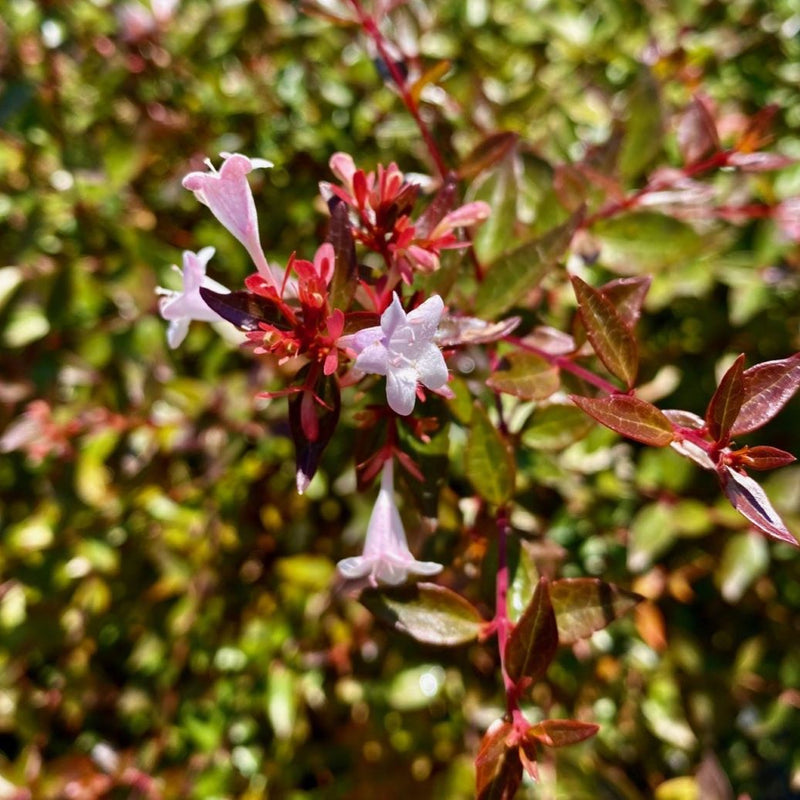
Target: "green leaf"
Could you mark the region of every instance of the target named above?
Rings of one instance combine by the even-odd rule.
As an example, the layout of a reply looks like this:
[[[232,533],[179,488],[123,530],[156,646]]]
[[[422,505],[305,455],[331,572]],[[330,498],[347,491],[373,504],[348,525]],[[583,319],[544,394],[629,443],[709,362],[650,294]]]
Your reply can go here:
[[[508,675],[515,683],[524,678],[534,683],[543,677],[555,656],[559,642],[557,623],[550,597],[547,578],[541,577],[529,604],[509,637],[505,652],[505,665]]]
[[[707,407],[705,418],[709,433],[715,442],[722,446],[728,443],[730,436],[730,432],[738,416],[745,397],[744,378],[744,354],[740,354],[723,376]]]
[[[596,734],[599,729],[599,725],[592,723],[586,723],[578,720],[562,719],[540,721],[526,732],[526,737],[533,738],[545,746],[554,747],[560,747],[575,744],[585,740]]]
[[[526,447],[537,450],[546,451],[559,451],[584,437],[593,427],[593,422],[579,408],[571,404],[554,404],[544,406],[535,410],[529,423],[524,430],[522,436],[522,444]]]
[[[634,572],[642,571],[651,565],[654,560],[669,549],[676,539],[677,533],[671,506],[662,502],[655,502],[645,506],[637,513],[632,522],[629,530],[627,563],[628,569]]]
[[[513,725],[509,722],[502,722],[498,720],[483,737],[475,764],[476,770],[477,796],[478,800],[512,800],[522,780],[522,766],[517,745],[507,745],[514,731]]]
[[[672,425],[667,417],[655,406],[634,396],[614,394],[606,397],[590,398],[574,395],[570,396],[574,403],[587,414],[605,426],[619,433],[642,443],[658,447],[667,445],[674,439]]]
[[[475,640],[485,623],[478,610],[462,596],[445,587],[429,583],[418,583],[408,586],[385,589],[368,589],[361,593],[360,602],[378,618],[398,631],[405,633],[422,643],[445,646],[456,646]]]
[[[516,238],[517,206],[517,190],[516,147],[511,147],[493,169],[483,177],[479,183],[474,184],[475,190],[470,192],[468,199],[472,201],[482,200],[488,203],[492,210],[491,216],[474,232],[473,245],[475,254],[480,261],[490,262],[509,248]]]
[[[548,398],[560,388],[559,370],[542,357],[531,352],[514,352],[503,358],[498,369],[489,378],[486,384],[497,391],[515,396],[527,400],[540,400]]]
[[[512,537],[508,543],[508,553],[509,571],[512,576],[507,595],[507,608],[509,619],[516,623],[524,612],[529,600],[533,594],[539,579],[539,574],[528,542],[517,537]]]
[[[638,369],[638,349],[634,335],[609,299],[576,276],[571,279],[578,302],[581,319],[585,327],[587,336],[597,355],[610,372],[622,380],[628,389],[632,388],[635,382]]]
[[[500,505],[508,501],[513,494],[515,486],[515,460],[513,450],[502,434],[494,427],[482,406],[476,402],[473,407],[471,426],[465,450],[465,472],[478,493],[487,501],[496,505]]]
[[[590,636],[630,610],[641,601],[642,597],[596,578],[555,579],[550,585],[550,596],[557,623],[559,644],[570,644]]]
[[[486,318],[493,318],[501,314],[523,299],[526,293],[531,291],[564,254],[569,245],[573,235],[583,217],[583,209],[579,209],[563,224],[552,229],[539,238],[522,244],[500,256],[489,265],[484,279],[478,289],[475,304],[476,315]]]
[[[768,546],[765,538],[754,532],[743,532],[731,536],[726,542],[721,558],[714,575],[716,583],[719,587],[723,597],[730,603],[737,603],[755,580],[766,572],[770,559]]]
[[[641,174],[661,151],[665,127],[658,82],[648,68],[643,68],[627,98],[626,105],[627,115],[624,138],[622,142],[619,160],[619,172],[625,179],[632,179]]]

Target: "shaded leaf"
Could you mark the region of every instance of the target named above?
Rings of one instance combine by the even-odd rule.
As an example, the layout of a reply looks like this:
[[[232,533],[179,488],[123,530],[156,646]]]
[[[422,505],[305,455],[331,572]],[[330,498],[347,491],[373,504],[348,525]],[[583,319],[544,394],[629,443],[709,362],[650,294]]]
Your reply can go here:
[[[603,628],[630,610],[643,600],[641,596],[595,578],[557,579],[550,584],[550,596],[557,623],[559,643],[564,644],[571,644],[581,639],[587,638],[594,632]]]
[[[545,746],[554,747],[560,747],[575,744],[594,736],[599,730],[600,725],[569,719],[543,720],[532,727],[526,732],[526,737],[533,738]]]
[[[793,463],[796,459],[794,455],[778,448],[767,446],[755,446],[753,447],[746,447],[737,452],[739,462],[745,467],[756,470],[769,470],[777,468]]]
[[[737,603],[756,579],[766,572],[769,564],[769,552],[767,543],[764,537],[751,531],[734,534],[726,541],[725,546],[714,575],[717,584],[724,599],[730,603]]]
[[[560,388],[559,370],[543,358],[533,353],[523,351],[512,353],[502,359],[498,369],[487,379],[487,385],[500,392],[509,394],[527,400],[542,400],[550,396]]]
[[[549,231],[539,238],[522,244],[500,256],[488,266],[485,277],[478,289],[475,304],[476,313],[480,316],[491,318],[498,316],[522,300],[527,292],[533,289],[550,269],[554,266],[566,251],[574,233],[583,217],[583,209],[579,209],[563,224]]]
[[[202,286],[199,291],[202,298],[213,311],[239,329],[245,331],[259,331],[259,323],[264,322],[280,328],[288,329],[287,322],[279,310],[278,305],[267,298],[247,291],[236,291],[228,293],[218,293]]]
[[[474,403],[470,431],[465,450],[465,472],[477,491],[485,500],[496,505],[501,505],[510,499],[514,491],[516,471],[514,453],[509,443],[490,421],[486,412],[479,403]]]
[[[463,180],[474,177],[484,170],[492,166],[508,155],[516,145],[519,138],[518,134],[510,132],[498,132],[489,136],[479,143],[465,158],[458,172],[459,178]]]
[[[629,329],[633,329],[641,315],[641,310],[646,296],[652,282],[652,276],[633,276],[620,278],[605,284],[599,288],[600,293],[611,302],[621,319]]]
[[[734,508],[753,524],[757,528],[777,540],[785,542],[794,546],[800,546],[794,536],[789,532],[781,518],[774,509],[765,493],[759,484],[748,476],[740,473],[726,465],[718,473],[723,490]]]
[[[443,646],[456,646],[475,640],[485,624],[478,610],[462,596],[445,587],[430,583],[417,583],[412,585],[394,588],[368,589],[361,593],[359,600],[377,618],[422,643]]]
[[[610,372],[623,381],[628,389],[632,388],[635,382],[638,369],[638,348],[633,334],[609,299],[576,276],[570,277],[578,302],[580,315],[588,338],[597,355]]]
[[[454,209],[457,197],[458,184],[454,174],[450,173],[445,178],[442,186],[417,220],[415,224],[415,233],[418,238],[426,238],[447,213]]]
[[[509,746],[514,729],[511,723],[498,720],[483,737],[475,764],[476,770],[477,796],[478,800],[513,800],[522,779],[522,766],[517,745],[513,744]]]
[[[335,267],[330,286],[329,302],[331,307],[345,310],[349,307],[356,290],[358,269],[354,239],[347,206],[339,197],[333,196],[329,202],[331,216],[327,240],[333,246],[335,257]]]
[[[517,683],[524,678],[533,684],[543,677],[555,656],[559,642],[556,618],[550,598],[548,580],[542,576],[537,585],[530,602],[509,637],[505,652],[505,667],[510,679]]]
[[[730,431],[731,436],[737,436],[754,431],[770,421],[786,404],[793,396],[800,386],[800,352],[788,358],[757,364],[743,372],[744,391],[743,400],[737,417]]]
[[[678,534],[672,506],[664,502],[653,502],[642,507],[637,513],[631,523],[628,538],[627,568],[632,572],[640,572],[648,567],[672,546]]]
[[[658,82],[648,68],[643,66],[627,98],[625,106],[627,113],[624,136],[621,146],[618,168],[624,179],[632,179],[641,174],[661,151],[665,126]]]
[[[720,144],[715,121],[708,107],[706,99],[700,95],[695,95],[692,99],[690,106],[682,116],[678,125],[677,134],[678,144],[685,164],[690,165],[700,161],[705,157],[719,150]]]
[[[714,441],[722,445],[726,444],[730,438],[730,432],[742,406],[744,398],[744,383],[743,376],[744,354],[740,354],[723,376],[707,408],[705,418],[709,433]]]
[[[583,438],[593,427],[594,422],[582,411],[571,404],[551,404],[536,409],[522,435],[522,444],[526,447],[537,450],[548,451],[558,451]]]
[[[664,446],[671,443],[674,437],[672,425],[667,417],[654,405],[634,396],[614,394],[606,397],[590,398],[574,395],[570,397],[576,405],[593,418],[610,429],[635,440],[653,446]]]

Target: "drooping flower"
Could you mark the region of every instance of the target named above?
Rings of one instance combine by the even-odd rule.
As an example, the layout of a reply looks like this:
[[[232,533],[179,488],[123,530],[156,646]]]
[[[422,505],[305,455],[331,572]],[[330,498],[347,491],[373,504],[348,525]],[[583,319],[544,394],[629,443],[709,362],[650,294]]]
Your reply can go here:
[[[440,349],[433,342],[444,307],[443,300],[435,294],[409,313],[405,312],[395,292],[392,301],[382,315],[379,326],[370,327],[339,339],[339,347],[353,349],[357,354],[355,368],[363,372],[387,376],[387,403],[397,414],[406,415],[412,413],[415,403],[418,383],[433,391],[439,390],[447,384],[448,370]]]
[[[247,157],[241,154],[220,153],[224,160],[219,172],[208,159],[206,162],[210,172],[192,172],[185,176],[181,185],[193,192],[198,200],[209,207],[214,215],[232,235],[236,237],[247,250],[259,273],[272,285],[276,283],[260,244],[257,215],[252,191],[246,177],[253,169],[273,167],[272,163],[264,159]]]
[[[338,562],[337,567],[341,575],[348,580],[368,578],[372,586],[380,584],[397,585],[406,581],[410,575],[431,576],[439,573],[443,567],[438,563],[417,561],[410,552],[406,536],[394,496],[393,461],[389,458],[383,466],[380,489],[369,521],[362,556],[347,558]]]
[[[183,251],[183,270],[174,265],[175,270],[181,274],[183,287],[181,291],[170,290],[163,287],[157,287],[156,291],[161,297],[159,304],[159,311],[162,317],[170,322],[167,333],[168,344],[173,349],[178,347],[185,338],[191,321],[215,321],[223,319],[207,305],[200,294],[201,287],[225,294],[229,293],[228,289],[206,275],[206,265],[216,250],[212,247],[206,247],[195,253],[191,251]]]

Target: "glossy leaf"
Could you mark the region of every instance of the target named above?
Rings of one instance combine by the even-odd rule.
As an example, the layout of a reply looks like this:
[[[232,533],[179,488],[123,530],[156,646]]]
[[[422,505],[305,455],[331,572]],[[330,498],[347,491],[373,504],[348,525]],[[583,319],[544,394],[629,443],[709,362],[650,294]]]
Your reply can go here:
[[[800,352],[788,358],[757,364],[743,372],[744,392],[742,404],[737,417],[731,429],[731,436],[737,436],[754,431],[770,421],[786,404],[794,395],[800,386]]]
[[[217,314],[241,330],[246,331],[259,331],[259,323],[264,322],[277,327],[288,328],[286,321],[280,312],[277,305],[265,297],[246,291],[236,291],[228,293],[218,293],[202,286],[199,290],[201,296],[207,305]]]
[[[430,583],[418,583],[412,585],[387,589],[367,589],[360,596],[360,602],[375,616],[395,629],[410,636],[421,643],[443,646],[457,646],[475,640],[485,624],[478,610],[462,596],[445,587]]]
[[[583,216],[582,208],[574,214],[563,224],[549,231],[540,238],[522,244],[514,249],[502,254],[489,265],[483,281],[478,288],[475,305],[477,316],[493,318],[501,314],[522,300],[527,292],[531,291],[564,254]]]
[[[796,546],[800,546],[795,538],[789,531],[781,518],[772,506],[761,486],[753,479],[725,465],[719,474],[723,490],[734,508],[757,528],[777,540]]]
[[[726,444],[730,438],[730,432],[742,406],[745,394],[743,374],[744,354],[741,354],[733,363],[723,376],[707,408],[705,418],[709,433],[714,441],[722,445]]]
[[[587,336],[596,354],[611,373],[622,380],[629,389],[634,385],[638,369],[638,348],[633,334],[610,300],[576,276],[572,276],[571,280],[578,301],[580,316],[586,331]]]
[[[547,578],[540,578],[530,602],[509,637],[505,652],[505,667],[510,678],[517,683],[524,679],[529,683],[534,683],[543,677],[554,658],[559,644],[557,623],[550,597]]]
[[[508,501],[514,493],[516,467],[513,450],[501,432],[491,423],[486,412],[480,404],[474,403],[470,431],[465,450],[465,472],[478,493],[488,502],[499,505]]]
[[[508,745],[515,730],[511,723],[497,721],[483,737],[475,764],[476,770],[477,796],[478,800],[512,800],[522,780],[522,767],[518,747],[514,744]]]
[[[563,719],[554,719],[552,720],[544,720],[531,727],[526,733],[526,737],[534,739],[543,745],[550,747],[561,747],[576,744],[593,736],[599,731],[599,725],[592,723],[588,723],[577,720]]]
[[[440,347],[449,347],[490,343],[502,339],[515,330],[521,321],[519,317],[509,317],[494,323],[489,322],[475,317],[446,315],[441,321],[435,339],[436,344]]]
[[[550,584],[550,596],[557,623],[559,643],[570,644],[590,636],[630,610],[643,600],[641,596],[595,578],[557,579]]]
[[[639,398],[628,395],[613,395],[597,398],[588,398],[574,395],[570,397],[576,405],[593,418],[610,429],[635,440],[653,446],[664,446],[672,442],[674,435],[671,422],[657,407]]]
[[[497,391],[515,396],[527,400],[541,400],[549,397],[560,388],[559,370],[543,358],[533,353],[523,351],[510,354],[502,359],[497,370],[488,379],[486,384]]]
[[[633,329],[640,317],[644,301],[652,282],[651,276],[634,276],[630,277],[619,278],[605,284],[599,288],[600,293],[610,301],[625,324],[629,329]]]

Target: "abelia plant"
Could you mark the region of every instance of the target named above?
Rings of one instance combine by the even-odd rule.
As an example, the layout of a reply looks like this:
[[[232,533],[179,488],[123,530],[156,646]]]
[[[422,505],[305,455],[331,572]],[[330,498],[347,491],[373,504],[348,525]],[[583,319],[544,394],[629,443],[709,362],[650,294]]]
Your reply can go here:
[[[516,137],[493,134],[457,169],[449,170],[420,111],[418,90],[411,88],[375,18],[354,0],[345,15],[367,34],[402,101],[418,125],[435,173],[423,179],[407,175],[394,163],[367,170],[346,153],[332,154],[329,167],[337,181],[319,184],[329,211],[327,239],[308,261],[293,254],[282,273],[264,255],[248,172],[271,163],[239,154],[225,154],[221,171],[190,172],[182,182],[245,247],[255,268],[242,289],[229,291],[204,274],[214,250],[184,253],[183,291],[164,291],[159,311],[169,321],[168,342],[177,348],[192,321],[224,320],[244,332],[251,355],[280,364],[287,384],[264,395],[289,397],[288,419],[295,447],[298,492],[305,492],[346,415],[348,426],[360,426],[353,464],[364,492],[379,473],[380,485],[366,532],[363,553],[337,562],[345,591],[359,597],[376,617],[422,643],[453,646],[496,638],[507,712],[486,730],[476,761],[478,797],[513,797],[525,771],[536,780],[539,748],[571,745],[594,735],[598,726],[587,720],[530,720],[525,711],[536,683],[543,680],[560,647],[583,641],[635,606],[642,597],[597,578],[557,578],[528,559],[527,576],[510,568],[509,551],[518,536],[512,527],[521,439],[511,424],[511,411],[568,409],[647,447],[670,448],[717,476],[726,497],[749,525],[771,539],[794,546],[799,544],[748,470],[769,470],[792,462],[793,455],[773,447],[736,442],[770,421],[800,388],[800,353],[746,368],[743,354],[725,371],[706,409],[660,409],[640,380],[640,344],[636,331],[651,283],[649,275],[623,276],[593,287],[588,268],[596,231],[604,221],[656,207],[677,218],[691,218],[699,208],[709,218],[731,220],[773,215],[787,236],[794,236],[795,197],[768,207],[720,202],[704,178],[722,169],[738,173],[780,169],[786,159],[762,150],[764,117],[758,117],[725,149],[708,100],[699,95],[685,111],[676,134],[682,164],[654,172],[640,188],[628,192],[611,174],[603,174],[604,198],[598,199],[590,189],[598,177],[597,152],[560,170],[558,225],[523,239],[492,216],[506,213],[477,198],[460,204],[465,176],[476,179],[467,192],[474,198],[487,174],[505,169],[519,155]],[[482,512],[493,517],[496,552],[494,613],[488,618],[459,590],[454,566],[411,552],[395,491],[395,466],[400,465],[413,485],[437,488],[446,477],[432,474],[427,445],[457,428],[465,432],[462,469]],[[570,291],[576,313],[568,331],[536,323],[544,282]],[[493,224],[500,243],[482,249],[492,255],[482,262],[476,241],[482,223]],[[484,371],[476,382],[465,373],[461,356]],[[581,437],[590,426],[571,423],[565,441]],[[522,608],[512,607],[508,596],[527,592]],[[437,539],[433,520],[426,538],[422,551]]]

